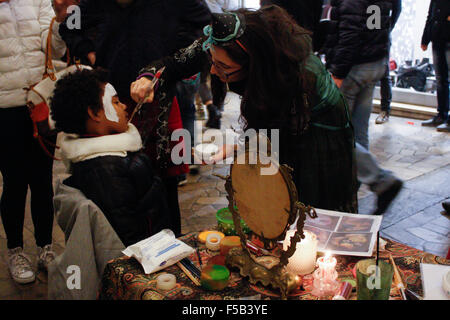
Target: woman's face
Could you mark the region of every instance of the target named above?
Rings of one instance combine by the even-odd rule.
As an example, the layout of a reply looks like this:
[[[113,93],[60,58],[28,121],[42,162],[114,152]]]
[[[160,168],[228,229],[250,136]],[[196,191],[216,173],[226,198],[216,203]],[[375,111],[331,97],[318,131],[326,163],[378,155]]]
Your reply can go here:
[[[208,52],[208,54],[211,60],[211,68],[210,73],[219,77],[222,82],[234,82],[242,80],[245,76],[245,72],[243,66],[233,61],[226,51],[222,48],[214,45],[213,44]]]

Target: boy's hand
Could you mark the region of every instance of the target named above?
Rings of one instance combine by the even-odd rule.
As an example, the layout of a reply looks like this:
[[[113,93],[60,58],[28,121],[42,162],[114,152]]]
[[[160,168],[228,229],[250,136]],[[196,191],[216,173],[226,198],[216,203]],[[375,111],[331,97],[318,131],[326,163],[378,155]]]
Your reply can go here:
[[[153,102],[154,96],[154,91],[152,87],[152,81],[145,77],[142,77],[142,78],[136,81],[131,84],[130,93],[132,99],[137,103],[142,102],[147,96],[147,99],[143,102],[145,103],[149,103]]]

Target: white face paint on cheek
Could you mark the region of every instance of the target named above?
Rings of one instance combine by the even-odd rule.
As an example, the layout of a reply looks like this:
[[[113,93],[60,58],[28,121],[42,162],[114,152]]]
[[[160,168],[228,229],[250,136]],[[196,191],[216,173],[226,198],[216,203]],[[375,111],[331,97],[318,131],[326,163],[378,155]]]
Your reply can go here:
[[[114,88],[111,84],[107,83],[105,86],[103,98],[102,100],[106,118],[110,121],[119,123],[119,118],[115,109],[112,103],[112,98],[117,95],[117,93]]]

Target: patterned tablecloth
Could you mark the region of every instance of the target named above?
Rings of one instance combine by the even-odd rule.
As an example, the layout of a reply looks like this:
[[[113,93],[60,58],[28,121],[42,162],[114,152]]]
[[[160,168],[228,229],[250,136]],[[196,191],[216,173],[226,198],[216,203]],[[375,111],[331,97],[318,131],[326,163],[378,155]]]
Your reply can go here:
[[[232,270],[228,287],[221,291],[208,291],[195,285],[181,270],[176,264],[159,272],[147,275],[137,260],[125,256],[109,262],[105,268],[98,296],[99,299],[166,300],[226,300],[239,299],[252,297],[263,300],[268,299],[281,299],[278,291],[267,288],[259,284],[255,285],[251,284],[247,278],[242,278],[237,271]],[[420,263],[443,264],[450,265],[450,261],[387,239],[386,250],[380,252],[380,257],[387,259],[391,253],[408,288],[423,297],[420,269]],[[364,258],[347,256],[337,256],[337,270],[339,274],[339,280],[351,279],[355,281],[351,271],[357,262]],[[288,296],[288,300],[318,300],[311,293],[312,276],[304,276],[302,288]],[[166,291],[158,290],[156,286],[156,277],[164,272],[174,274],[177,279],[177,284],[172,290]],[[200,254],[204,266],[210,257],[217,254],[206,249],[204,245],[199,244]],[[197,240],[197,233],[189,233],[179,239],[194,247]],[[398,290],[393,287],[391,291],[391,299],[401,299]],[[197,255],[193,254],[189,258],[199,267]],[[352,292],[351,300],[356,299],[356,293]]]

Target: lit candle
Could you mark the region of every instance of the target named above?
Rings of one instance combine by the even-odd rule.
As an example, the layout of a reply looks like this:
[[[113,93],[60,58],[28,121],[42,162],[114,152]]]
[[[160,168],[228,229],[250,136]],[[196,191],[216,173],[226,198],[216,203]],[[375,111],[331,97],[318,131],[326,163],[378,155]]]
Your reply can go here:
[[[318,259],[317,260],[318,269],[313,274],[314,279],[312,292],[314,295],[319,297],[331,295],[335,295],[339,287],[339,282],[336,280],[338,276],[336,268],[337,261],[328,251],[325,256]]]
[[[296,244],[296,249],[293,255],[289,258],[288,263],[286,267],[287,271],[293,274],[298,275],[303,275],[311,273],[315,269],[317,252],[317,246],[318,242],[317,238],[315,234],[307,231],[304,231],[305,238]],[[289,230],[283,243],[283,250],[287,250],[288,246],[290,245],[291,237],[293,237],[295,233],[295,230]]]

